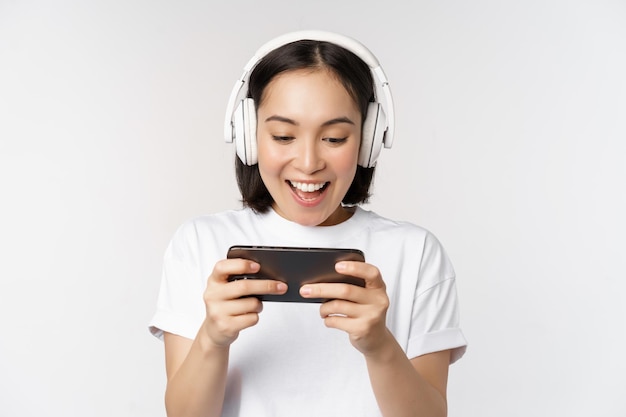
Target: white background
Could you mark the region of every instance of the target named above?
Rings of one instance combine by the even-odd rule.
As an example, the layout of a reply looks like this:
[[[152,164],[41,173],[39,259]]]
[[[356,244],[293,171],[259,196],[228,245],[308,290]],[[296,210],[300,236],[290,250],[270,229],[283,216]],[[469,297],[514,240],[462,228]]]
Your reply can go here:
[[[625,304],[626,56],[626,3],[622,1],[361,1],[183,1],[0,1],[0,416],[163,416],[164,369],[162,344],[146,330],[157,296],[163,250],[176,227],[190,217],[239,206],[232,165],[233,149],[221,141],[224,110],[232,85],[257,47],[274,36],[296,29],[322,29],[340,32],[361,40],[378,56],[389,78],[396,102],[398,128],[393,150],[384,150],[379,162],[372,203],[366,206],[390,217],[413,221],[433,231],[445,245],[457,269],[463,329],[471,345],[465,357],[451,368],[449,388],[450,416],[626,416]]]

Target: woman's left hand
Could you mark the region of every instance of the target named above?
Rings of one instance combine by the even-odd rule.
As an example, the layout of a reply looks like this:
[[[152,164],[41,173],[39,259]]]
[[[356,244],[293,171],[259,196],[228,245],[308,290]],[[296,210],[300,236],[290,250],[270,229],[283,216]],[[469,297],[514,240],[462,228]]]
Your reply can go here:
[[[391,335],[386,326],[386,314],[389,304],[386,288],[379,270],[374,265],[356,261],[342,261],[335,265],[336,271],[343,274],[365,279],[365,287],[340,283],[328,283],[308,284],[301,287],[300,294],[306,298],[317,298],[330,299],[321,305],[320,313],[327,327],[339,329],[348,333],[353,346],[365,355],[375,354],[386,342]]]

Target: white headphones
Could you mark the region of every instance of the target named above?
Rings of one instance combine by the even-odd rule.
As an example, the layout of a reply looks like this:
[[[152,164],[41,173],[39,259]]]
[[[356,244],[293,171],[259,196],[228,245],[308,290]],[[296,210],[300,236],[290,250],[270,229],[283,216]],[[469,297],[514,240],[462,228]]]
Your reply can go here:
[[[392,97],[387,79],[375,56],[361,43],[351,38],[330,32],[318,31],[299,31],[282,35],[270,41],[261,47],[249,61],[244,68],[243,74],[234,86],[229,99],[226,114],[224,132],[226,142],[235,142],[237,155],[244,164],[253,165],[257,163],[256,118],[256,111],[253,99],[247,97],[249,77],[253,69],[264,56],[275,49],[292,42],[303,40],[312,40],[329,42],[340,46],[350,51],[360,58],[370,67],[374,81],[375,102],[370,103],[366,117],[363,123],[362,138],[358,164],[364,167],[374,167],[382,147],[391,148],[393,140],[394,128],[394,111]],[[381,97],[385,97],[383,102],[379,102]]]

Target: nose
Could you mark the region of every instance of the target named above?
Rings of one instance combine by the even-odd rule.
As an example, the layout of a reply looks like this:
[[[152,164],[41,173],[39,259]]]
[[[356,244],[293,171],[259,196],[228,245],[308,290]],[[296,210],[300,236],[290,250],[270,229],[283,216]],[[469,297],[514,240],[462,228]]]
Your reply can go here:
[[[319,148],[319,143],[313,138],[299,141],[299,145],[297,148],[297,154],[295,155],[294,162],[295,167],[305,174],[311,174],[324,168],[325,165],[324,160]]]

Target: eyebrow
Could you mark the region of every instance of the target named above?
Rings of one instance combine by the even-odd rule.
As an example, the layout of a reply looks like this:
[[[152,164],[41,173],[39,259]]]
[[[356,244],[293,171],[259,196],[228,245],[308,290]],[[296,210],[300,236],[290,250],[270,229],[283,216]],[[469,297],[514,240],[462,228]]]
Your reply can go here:
[[[273,115],[264,120],[265,122],[276,121],[290,124],[296,126],[300,125],[295,120],[285,117],[277,115]],[[355,124],[350,118],[343,116],[345,117],[340,117],[329,120],[323,123],[322,126],[327,126],[335,124],[344,123],[353,125]]]

